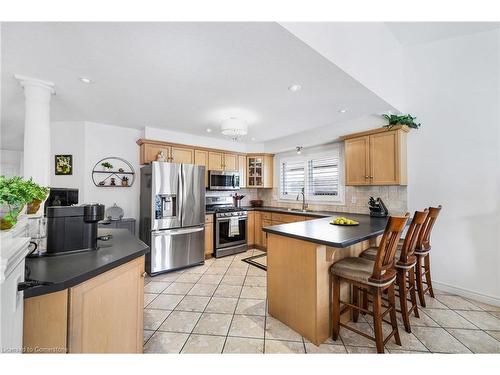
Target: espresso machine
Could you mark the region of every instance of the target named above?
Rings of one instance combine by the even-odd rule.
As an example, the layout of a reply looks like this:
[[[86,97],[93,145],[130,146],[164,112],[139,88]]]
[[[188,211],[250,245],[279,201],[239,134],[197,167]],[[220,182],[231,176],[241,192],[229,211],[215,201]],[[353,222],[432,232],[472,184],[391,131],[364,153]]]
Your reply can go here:
[[[53,206],[47,207],[46,219],[47,221],[47,246],[46,255],[56,255],[89,250],[96,250],[98,237],[98,222],[104,219],[105,206],[101,204],[85,204],[78,206]]]

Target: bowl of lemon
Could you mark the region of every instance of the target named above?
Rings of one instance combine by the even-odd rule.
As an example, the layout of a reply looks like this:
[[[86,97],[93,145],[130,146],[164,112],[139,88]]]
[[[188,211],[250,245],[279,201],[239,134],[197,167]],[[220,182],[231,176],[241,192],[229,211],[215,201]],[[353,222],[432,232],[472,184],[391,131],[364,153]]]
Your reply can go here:
[[[333,225],[348,226],[354,226],[359,225],[359,222],[356,221],[345,217],[339,217],[332,219],[333,220],[329,223]]]

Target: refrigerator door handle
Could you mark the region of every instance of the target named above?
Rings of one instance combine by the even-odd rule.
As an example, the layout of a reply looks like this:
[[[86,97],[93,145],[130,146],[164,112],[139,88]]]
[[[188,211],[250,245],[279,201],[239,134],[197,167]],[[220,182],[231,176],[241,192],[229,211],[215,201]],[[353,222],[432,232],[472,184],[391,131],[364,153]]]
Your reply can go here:
[[[181,227],[183,224],[183,212],[184,198],[183,189],[184,185],[183,176],[183,169],[182,165],[180,165],[179,172],[177,188],[177,194],[178,200],[177,198],[178,212],[178,216],[180,221]]]
[[[172,236],[186,234],[194,233],[199,232],[204,230],[205,229],[204,225],[199,227],[183,228],[178,229],[174,229],[159,231],[152,232],[152,236],[163,236],[168,235]]]

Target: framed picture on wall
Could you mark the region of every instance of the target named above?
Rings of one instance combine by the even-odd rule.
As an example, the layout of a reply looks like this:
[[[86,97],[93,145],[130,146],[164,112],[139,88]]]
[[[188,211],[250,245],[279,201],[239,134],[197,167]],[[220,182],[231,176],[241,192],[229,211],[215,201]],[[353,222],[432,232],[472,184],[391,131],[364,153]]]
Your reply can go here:
[[[73,171],[73,164],[72,155],[55,155],[55,175],[72,175]]]

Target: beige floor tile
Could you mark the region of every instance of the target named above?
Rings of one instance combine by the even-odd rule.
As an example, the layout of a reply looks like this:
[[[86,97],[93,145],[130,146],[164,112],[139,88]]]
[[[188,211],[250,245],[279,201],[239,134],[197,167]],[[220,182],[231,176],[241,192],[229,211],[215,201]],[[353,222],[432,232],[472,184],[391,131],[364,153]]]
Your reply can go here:
[[[225,275],[221,281],[221,284],[228,285],[242,286],[244,282],[245,278],[245,276],[227,275]]]
[[[265,300],[259,299],[247,299],[239,298],[236,309],[235,314],[250,315],[254,315],[265,316],[265,310],[266,304]]]
[[[394,337],[389,340],[386,344],[386,348],[391,349],[405,350],[414,351],[428,351],[428,350],[413,333],[408,333],[402,329],[398,329],[399,333],[401,342],[401,346],[397,345]],[[391,332],[392,328],[388,325],[384,324],[383,329],[384,335],[384,339]]]
[[[181,275],[176,279],[176,282],[193,283],[195,283],[199,281],[202,276],[203,275],[197,274],[191,274],[185,273]]]
[[[250,276],[259,276],[266,277],[267,275],[266,271],[263,270],[254,266],[250,266],[252,267],[249,267],[247,275]]]
[[[226,275],[235,276],[246,276],[247,272],[248,272],[247,268],[241,268],[239,267],[235,268],[229,267],[226,273]]]
[[[194,354],[199,353],[212,354],[221,353],[226,338],[221,336],[212,336],[206,335],[192,334],[187,341],[182,350],[182,353],[190,353]]]
[[[358,346],[373,347],[375,346],[375,342],[364,337],[344,327],[340,327],[340,336],[345,346]],[[350,322],[349,325],[356,329],[361,331],[371,336],[374,336],[374,333],[370,325],[366,323],[354,323]]]
[[[416,318],[413,313],[410,316],[410,327],[417,326],[421,326],[438,327],[439,325],[429,316],[428,311],[449,311],[447,310],[433,309],[429,309],[424,312],[424,311],[419,308],[419,318]],[[397,312],[397,320],[399,326],[403,326],[403,322],[401,314]],[[370,319],[369,323],[373,326],[373,321],[371,317],[367,315],[365,318]]]
[[[157,330],[163,322],[168,316],[172,312],[169,310],[162,310],[148,309],[144,309],[144,330]]]
[[[223,277],[223,275],[212,275],[204,274],[200,279],[198,282],[198,283],[203,284],[219,284]]]
[[[425,296],[426,306],[425,308],[421,307],[419,303],[419,309],[423,309],[424,311],[428,309],[448,309],[448,306],[447,306],[440,302],[437,298],[433,298],[426,294]]]
[[[237,298],[225,297],[213,297],[207,306],[205,311],[208,312],[217,313],[232,314],[234,313],[238,300]]]
[[[306,353],[319,354],[346,354],[347,352],[344,346],[342,345],[321,344],[320,346],[317,346],[311,343],[306,343],[305,345],[306,349]]]
[[[500,319],[499,319],[487,312],[483,311],[457,311],[458,315],[459,314],[468,320],[481,329],[488,330],[500,330]]]
[[[227,339],[224,348],[223,353],[229,353],[252,354],[260,354],[264,352],[264,339],[258,339],[235,337],[227,337]]]
[[[147,293],[160,293],[167,288],[170,284],[169,282],[163,282],[151,281],[151,282],[147,284],[144,288],[144,292]]]
[[[500,319],[500,312],[492,311],[488,312],[493,315],[498,319]]]
[[[267,277],[257,276],[247,276],[244,283],[245,286],[263,286],[263,287],[267,286]]]
[[[161,325],[159,328],[160,331],[181,332],[187,333],[191,333],[196,324],[201,316],[200,312],[177,311],[173,311],[168,317]]]
[[[174,310],[183,311],[196,311],[200,312],[204,311],[204,310],[208,303],[210,299],[210,297],[200,296],[185,296],[177,306]]]
[[[169,282],[171,282],[176,281],[181,274],[182,273],[178,273],[174,272],[175,273],[170,273],[159,275],[154,277],[152,281]]]
[[[266,287],[256,286],[243,286],[242,292],[241,293],[240,298],[266,299],[267,295],[267,289]]]
[[[451,309],[460,310],[473,310],[482,311],[482,309],[472,303],[461,297],[453,295],[439,295],[435,297],[442,303]],[[428,298],[431,299],[433,298]],[[427,303],[427,298],[426,301]]]
[[[239,297],[242,287],[243,286],[233,285],[220,284],[217,288],[214,294],[214,297]]]
[[[443,328],[429,327],[413,327],[412,332],[431,352],[448,353],[471,353],[467,348],[451,335]]]
[[[144,307],[145,307],[158,296],[158,294],[146,293],[144,293]]]
[[[188,334],[173,333],[167,332],[162,332],[157,331],[153,335],[149,340],[144,347],[144,353],[179,353],[189,336]]]
[[[448,329],[449,334],[450,333],[474,353],[500,353],[500,342],[493,338],[483,331],[477,330],[452,329]]]
[[[478,329],[475,325],[471,323],[453,310],[429,309],[426,313],[443,328],[455,328],[474,329]]]
[[[500,341],[500,331],[493,331],[487,330],[489,331],[486,331],[489,335],[493,337],[499,341]]]
[[[148,308],[157,309],[169,310],[173,310],[182,299],[184,297],[181,295],[180,295],[161,294],[148,305]]]
[[[209,268],[209,266],[208,265],[204,265],[202,266],[197,266],[190,269],[185,272],[185,273],[190,274],[202,274],[206,272]]]
[[[394,349],[390,348],[392,349],[387,349],[387,352],[391,354],[429,354],[429,351],[415,351],[399,349]]]
[[[165,289],[162,293],[167,294],[173,294],[184,295],[188,293],[189,291],[195,284],[193,283],[173,282],[170,286]]]
[[[195,284],[193,288],[187,293],[188,295],[205,296],[209,296],[209,297],[213,295],[218,285],[214,284]]]
[[[470,302],[486,311],[495,312],[500,312],[500,306],[496,306],[488,304],[470,299],[466,299]]]
[[[368,347],[350,346],[346,346],[345,348],[349,354],[376,354],[377,352],[376,348],[374,347]],[[387,349],[386,352],[388,352]]]
[[[293,330],[283,323],[276,319],[269,316],[266,320],[266,325],[265,336],[266,340],[269,339],[283,340],[298,341],[302,341],[302,336],[298,333]]]
[[[270,354],[301,354],[305,353],[304,346],[303,342],[282,341],[276,340],[269,340],[265,339],[265,353]]]
[[[205,313],[202,314],[200,319],[194,328],[193,333],[212,335],[221,335],[225,336],[228,333],[232,318],[232,314]]]
[[[143,343],[145,344],[154,333],[156,331],[150,330],[143,330]]]
[[[236,259],[231,263],[232,264],[228,267],[232,269],[237,268],[243,268],[248,269],[249,266],[248,263],[245,262],[240,259]]]
[[[227,267],[215,267],[211,266],[204,274],[207,275],[223,275],[226,273],[227,269]]]
[[[229,336],[243,337],[258,338],[264,338],[264,317],[259,316],[239,315],[234,315],[233,320],[231,324],[229,332]]]

